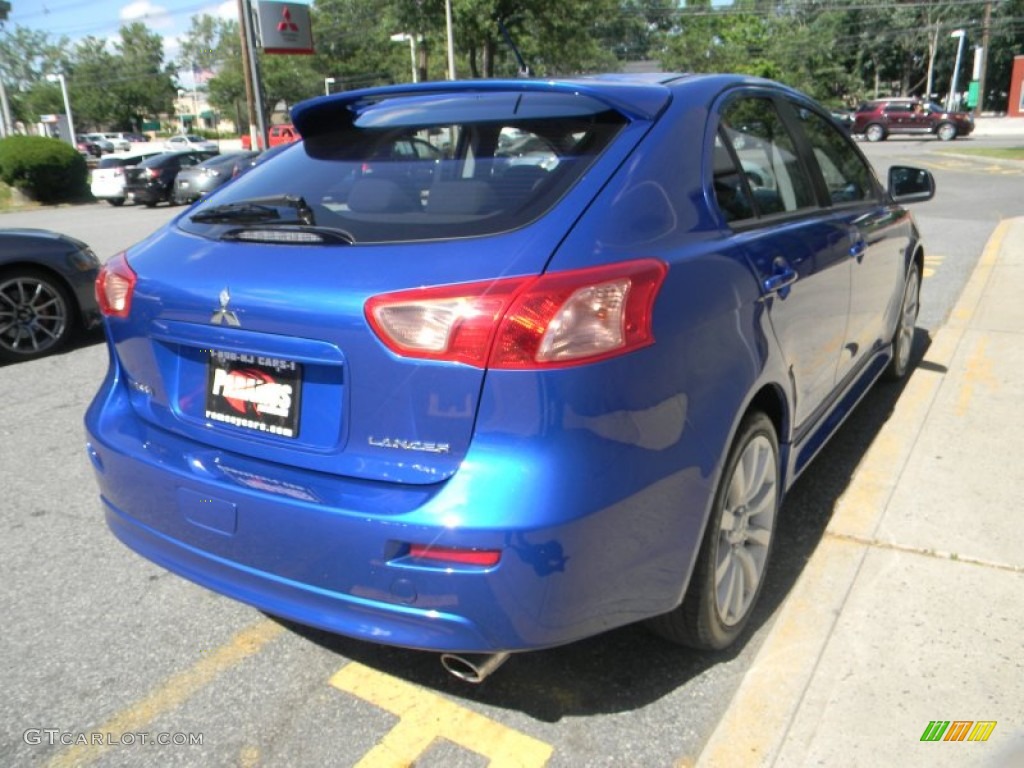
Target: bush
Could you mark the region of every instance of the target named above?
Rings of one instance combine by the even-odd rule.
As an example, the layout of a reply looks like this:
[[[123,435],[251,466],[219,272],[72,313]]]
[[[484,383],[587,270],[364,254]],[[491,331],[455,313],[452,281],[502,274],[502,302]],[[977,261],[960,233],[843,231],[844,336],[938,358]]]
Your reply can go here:
[[[39,202],[52,203],[81,199],[87,195],[87,168],[85,160],[77,150],[65,142],[53,138],[14,135],[0,140],[0,180]]]

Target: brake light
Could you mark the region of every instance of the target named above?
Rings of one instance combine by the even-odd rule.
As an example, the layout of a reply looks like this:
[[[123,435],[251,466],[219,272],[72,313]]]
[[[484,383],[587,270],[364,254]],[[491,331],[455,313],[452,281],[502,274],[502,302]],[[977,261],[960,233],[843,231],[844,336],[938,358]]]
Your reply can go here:
[[[153,179],[159,177],[162,169],[158,168],[154,168],[150,167],[145,169],[145,174],[148,179]]]
[[[123,252],[112,258],[102,266],[96,280],[96,295],[100,310],[103,315],[113,317],[127,317],[130,311],[133,292],[137,281],[136,273],[131,269]]]
[[[386,346],[399,356],[466,363],[478,367],[526,369],[575,365],[617,356],[653,343],[652,314],[654,300],[668,270],[665,264],[650,258],[593,268],[459,285],[423,288],[375,296],[368,300],[364,309],[370,326]]]

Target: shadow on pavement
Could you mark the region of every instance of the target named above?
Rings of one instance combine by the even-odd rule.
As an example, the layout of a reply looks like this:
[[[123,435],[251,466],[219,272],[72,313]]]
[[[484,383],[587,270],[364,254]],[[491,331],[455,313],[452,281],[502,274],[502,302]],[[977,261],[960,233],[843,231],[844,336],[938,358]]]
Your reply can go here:
[[[835,505],[869,446],[890,416],[903,389],[903,384],[876,384],[795,485],[784,502],[771,563],[762,595],[744,637],[732,648],[716,653],[705,653],[671,645],[638,625],[625,626],[563,647],[514,655],[486,681],[476,686],[459,681],[443,670],[437,653],[413,651],[357,641],[275,618],[294,632],[339,655],[385,673],[454,697],[521,712],[543,722],[556,722],[566,717],[632,711],[651,704],[718,664],[732,660],[750,650],[751,637],[772,618],[789,593],[825,532]],[[919,328],[914,339],[913,359],[919,363],[931,342],[928,333]]]

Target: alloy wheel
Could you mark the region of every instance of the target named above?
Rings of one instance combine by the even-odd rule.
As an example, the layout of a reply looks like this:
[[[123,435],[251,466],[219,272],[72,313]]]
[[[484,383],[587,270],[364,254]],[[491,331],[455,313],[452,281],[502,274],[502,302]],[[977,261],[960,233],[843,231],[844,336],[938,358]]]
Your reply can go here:
[[[4,357],[25,358],[40,355],[55,347],[63,341],[68,331],[68,303],[60,290],[47,280],[33,276],[16,276],[0,281],[0,349],[5,353]]]
[[[718,615],[725,626],[734,626],[744,619],[755,597],[764,574],[774,529],[779,490],[776,457],[771,441],[762,434],[754,437],[744,448],[729,483],[720,525],[714,576],[714,591]]]

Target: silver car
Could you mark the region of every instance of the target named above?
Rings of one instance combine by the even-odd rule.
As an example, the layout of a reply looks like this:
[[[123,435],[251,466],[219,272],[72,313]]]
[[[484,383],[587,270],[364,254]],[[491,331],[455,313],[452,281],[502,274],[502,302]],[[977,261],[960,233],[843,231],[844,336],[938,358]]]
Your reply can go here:
[[[167,139],[164,143],[165,149],[169,150],[180,151],[184,150],[213,151],[215,152],[219,150],[219,146],[217,142],[205,139],[202,136],[189,134],[181,134]]]

